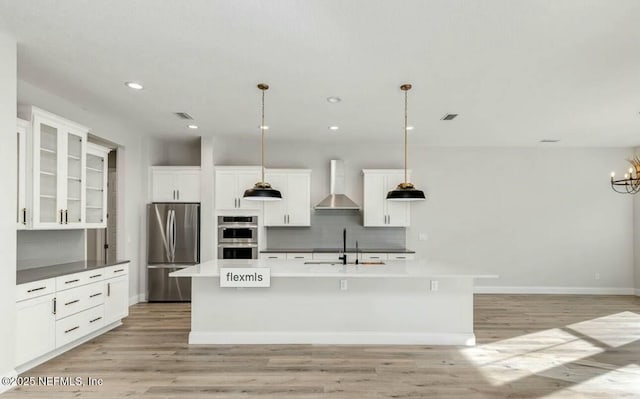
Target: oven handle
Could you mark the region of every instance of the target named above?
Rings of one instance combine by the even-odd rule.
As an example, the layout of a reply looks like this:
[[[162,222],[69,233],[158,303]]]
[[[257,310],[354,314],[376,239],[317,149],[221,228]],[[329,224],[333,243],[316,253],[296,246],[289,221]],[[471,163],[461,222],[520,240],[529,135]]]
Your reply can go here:
[[[219,248],[223,247],[232,248],[257,248],[258,246],[258,244],[252,244],[246,243],[248,244],[236,243],[237,244],[231,243],[226,243],[228,244],[223,243],[218,245]]]

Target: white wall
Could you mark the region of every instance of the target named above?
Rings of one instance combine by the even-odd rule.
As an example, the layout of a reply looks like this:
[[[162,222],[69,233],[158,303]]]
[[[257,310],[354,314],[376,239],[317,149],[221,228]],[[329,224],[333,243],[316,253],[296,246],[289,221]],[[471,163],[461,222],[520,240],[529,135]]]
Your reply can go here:
[[[609,186],[609,172],[632,154],[628,149],[541,148],[410,148],[409,168],[413,170],[413,182],[427,193],[427,202],[412,204],[412,225],[407,232],[407,247],[417,251],[418,256],[467,266],[478,271],[501,274],[501,279],[494,281],[478,281],[479,285],[500,286],[498,290],[509,291],[506,287],[528,287],[527,291],[536,291],[536,287],[544,287],[547,292],[556,291],[552,287],[574,287],[570,289],[556,289],[563,292],[631,293],[634,278],[633,213],[633,197],[613,193]],[[344,159],[347,173],[347,194],[362,205],[362,185],[361,168],[402,168],[402,143],[379,144],[347,143],[324,145],[268,140],[266,159],[267,167],[296,167],[312,169],[312,203],[316,203],[328,193],[329,160],[333,158]],[[246,141],[219,138],[216,142],[215,165],[259,164],[259,140],[248,146]],[[428,241],[418,241],[420,232],[428,235]]]
[[[18,102],[20,106],[25,104],[34,105],[89,127],[92,134],[118,144],[118,191],[119,195],[118,212],[118,228],[119,232],[117,246],[118,258],[131,260],[130,277],[130,296],[132,301],[137,301],[145,292],[146,257],[145,248],[146,237],[145,224],[145,209],[147,189],[147,173],[149,162],[146,147],[147,136],[137,129],[119,122],[118,118],[83,109],[81,104],[74,104],[54,94],[45,91],[27,82],[18,80]]]
[[[16,130],[16,80],[17,72],[16,41],[0,33],[0,130],[2,137],[0,148],[0,168],[3,172],[3,186],[6,190],[0,196],[0,209],[4,210],[0,214],[0,312],[3,316],[3,321],[0,326],[0,377],[14,375],[14,349],[16,318],[15,307],[16,262],[16,243],[15,212],[17,205],[15,195],[4,195],[14,193],[11,189],[17,186]],[[0,385],[0,392],[7,390],[7,386]]]
[[[199,137],[191,137],[182,139],[156,138],[150,138],[148,149],[150,166],[199,166],[201,162],[201,146]]]

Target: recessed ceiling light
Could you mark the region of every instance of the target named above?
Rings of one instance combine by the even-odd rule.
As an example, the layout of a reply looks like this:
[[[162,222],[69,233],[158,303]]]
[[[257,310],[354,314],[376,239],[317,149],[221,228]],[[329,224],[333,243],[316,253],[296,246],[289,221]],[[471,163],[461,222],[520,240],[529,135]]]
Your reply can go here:
[[[406,129],[408,131],[414,130],[414,126],[407,126]]]
[[[198,129],[198,126],[194,124],[189,124],[187,127],[190,129]]]
[[[129,81],[130,82],[125,82],[125,85],[130,88],[136,90],[141,90],[143,89],[143,85],[137,82]]]
[[[341,100],[341,98],[336,96],[330,96],[332,97],[327,97],[327,101],[330,103],[339,103]]]
[[[440,119],[446,121],[452,120],[458,116],[458,114],[446,114]]]
[[[540,140],[540,143],[557,143],[561,140],[557,139],[544,139]]]
[[[336,131],[340,129],[339,128],[338,126],[329,126],[328,129],[332,131]]]

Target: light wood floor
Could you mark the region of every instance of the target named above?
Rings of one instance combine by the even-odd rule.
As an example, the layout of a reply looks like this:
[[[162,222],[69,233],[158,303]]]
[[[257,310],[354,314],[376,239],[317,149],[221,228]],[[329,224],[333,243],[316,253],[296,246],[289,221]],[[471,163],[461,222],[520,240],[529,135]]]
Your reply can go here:
[[[104,379],[104,385],[97,387],[23,387],[3,395],[1,399],[24,398],[223,398],[227,399],[246,398],[358,398],[560,398],[640,398],[640,298],[627,296],[475,295],[477,347],[272,345],[262,346],[190,346],[186,344],[190,319],[189,306],[184,304],[140,304],[132,307],[130,316],[121,327],[23,374],[27,376],[98,377]]]

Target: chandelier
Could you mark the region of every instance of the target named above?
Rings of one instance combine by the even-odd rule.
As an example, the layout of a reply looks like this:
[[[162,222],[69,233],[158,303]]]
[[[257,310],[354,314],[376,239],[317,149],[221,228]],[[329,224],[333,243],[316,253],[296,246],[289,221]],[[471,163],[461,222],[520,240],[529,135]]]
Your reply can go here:
[[[640,190],[640,159],[637,155],[633,158],[628,160],[632,166],[625,175],[623,179],[615,179],[615,172],[611,172],[611,186],[614,191],[619,193],[628,194],[637,194]]]

